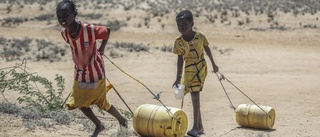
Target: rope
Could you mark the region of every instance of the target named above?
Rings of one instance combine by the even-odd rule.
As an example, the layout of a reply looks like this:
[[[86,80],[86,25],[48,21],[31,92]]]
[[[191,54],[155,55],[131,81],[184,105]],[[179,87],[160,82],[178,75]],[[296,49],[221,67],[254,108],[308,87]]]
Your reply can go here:
[[[178,121],[179,124],[180,122],[180,120],[174,116],[174,115],[166,105],[161,101],[159,97],[152,92],[148,87],[137,79],[132,76],[131,75],[127,73],[119,67],[111,60],[105,55],[102,55],[105,57],[110,61],[112,65],[113,65],[117,68],[123,73],[127,75],[127,76],[131,78],[146,88],[154,97],[154,99],[155,99],[161,103],[164,108],[165,106],[165,108],[172,116],[174,118]]]
[[[183,109],[184,99],[184,97],[181,102],[181,109]]]
[[[221,81],[223,78],[223,74],[221,78],[219,77],[217,73],[216,74],[223,89],[230,103],[230,106],[233,110],[234,108],[234,112],[236,108],[234,106],[226,91]]]
[[[266,114],[268,115],[268,117],[272,119],[272,117],[266,112],[256,103],[248,96],[241,90],[228,79],[221,73],[220,72],[216,72],[218,73],[222,76],[221,77],[220,79],[217,73],[217,75],[220,82],[229,100],[233,108],[235,109],[235,107],[233,106],[231,101],[227,94],[227,93],[221,82],[221,80],[227,80],[227,82],[228,82],[233,86],[239,91],[253,103],[259,108]]]
[[[64,106],[69,97],[70,97],[71,93],[71,91],[66,98],[65,99],[65,100],[60,107],[62,109]]]
[[[133,111],[132,111],[125,101],[119,93],[111,83],[107,77],[106,76],[106,80],[112,85],[112,87],[116,93],[119,97],[129,110],[131,112],[132,116],[134,115]]]

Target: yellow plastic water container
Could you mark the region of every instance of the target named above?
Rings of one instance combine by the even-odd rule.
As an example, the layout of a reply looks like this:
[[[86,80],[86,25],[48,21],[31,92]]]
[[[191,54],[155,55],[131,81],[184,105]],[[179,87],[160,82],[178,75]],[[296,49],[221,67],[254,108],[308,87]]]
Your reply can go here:
[[[185,134],[187,130],[188,126],[188,121],[186,113],[182,110],[177,108],[170,107],[166,107],[171,111],[169,113],[165,107],[149,104],[144,104],[140,106],[135,110],[135,111],[133,119],[133,127],[136,132],[140,135],[142,136],[157,137],[183,137]]]
[[[274,108],[267,106],[262,106],[258,105],[265,111],[263,111],[257,106],[256,105],[240,104],[236,110],[236,122],[240,125],[246,127],[250,127],[262,129],[272,129],[274,125],[276,115],[275,112]]]

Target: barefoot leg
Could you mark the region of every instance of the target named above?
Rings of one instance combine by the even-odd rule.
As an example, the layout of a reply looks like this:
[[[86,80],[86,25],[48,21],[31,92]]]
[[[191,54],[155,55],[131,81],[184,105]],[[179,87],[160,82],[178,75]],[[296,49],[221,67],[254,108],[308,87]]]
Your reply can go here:
[[[193,108],[194,121],[192,130],[190,131],[194,132],[198,132],[198,128],[200,120],[200,96],[199,94],[201,93],[197,92],[191,92],[191,96]]]
[[[200,103],[201,105],[200,100],[200,93],[202,92],[199,92],[199,109],[198,114],[199,112],[198,120],[197,131],[199,135],[204,134],[203,124],[202,123],[201,110],[200,105],[201,107]]]
[[[128,123],[126,118],[123,117],[113,105],[111,107],[107,112],[116,118],[119,122],[122,127],[126,127],[127,128],[128,127]]]
[[[104,130],[104,127],[101,123],[101,122],[95,115],[92,111],[91,108],[81,108],[80,110],[94,123],[96,127],[93,133],[92,137],[96,137],[98,134]]]
[[[101,127],[96,127],[92,135],[90,136],[93,137],[97,137],[99,133],[103,131],[104,129],[105,131],[105,128],[102,124]]]

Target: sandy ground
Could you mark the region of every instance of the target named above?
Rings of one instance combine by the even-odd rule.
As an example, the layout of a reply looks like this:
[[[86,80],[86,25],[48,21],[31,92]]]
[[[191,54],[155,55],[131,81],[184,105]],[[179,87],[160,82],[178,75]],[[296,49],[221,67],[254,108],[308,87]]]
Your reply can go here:
[[[311,137],[320,136],[320,119],[319,115],[320,109],[319,99],[320,95],[320,45],[320,36],[319,29],[297,29],[282,31],[278,30],[268,31],[252,31],[230,26],[210,26],[199,19],[196,23],[196,27],[207,35],[214,58],[222,73],[258,104],[273,107],[277,113],[274,127],[270,130],[263,130],[240,127],[236,122],[235,112],[229,108],[229,102],[217,78],[216,74],[212,73],[208,74],[203,92],[201,92],[201,109],[205,134],[201,137],[219,137],[250,136],[292,137],[296,136]],[[138,79],[155,93],[163,92],[160,99],[166,106],[180,108],[180,101],[175,99],[171,87],[175,79],[176,65],[176,55],[151,48],[150,52],[133,53],[124,51],[124,57],[112,59],[115,63],[129,74]],[[82,129],[81,125],[56,125],[52,128],[37,127],[34,131],[28,131],[22,124],[22,119],[13,115],[1,113],[0,118],[0,137],[27,136],[33,137],[52,136],[88,136],[91,132]],[[133,111],[142,104],[150,104],[161,105],[144,87],[124,74],[105,59],[107,76]],[[164,44],[172,45],[174,38],[178,35],[173,21],[169,21],[165,31],[145,29],[125,28],[111,34],[110,43],[118,41],[153,43],[149,47],[160,47]],[[73,79],[73,63],[70,56],[63,61],[51,63],[45,62],[28,62],[29,72],[36,72],[40,75],[44,75],[52,81],[56,73],[66,77],[66,90],[64,94],[65,98],[70,91]],[[18,37],[28,36],[32,38],[46,38],[62,42],[58,29],[53,25],[48,27],[34,28],[33,23],[23,24],[16,28],[0,28],[1,32],[8,31],[3,36],[11,37],[16,35]],[[240,104],[253,104],[249,100],[227,82],[222,81],[231,100],[236,107]],[[101,136],[110,136],[118,132],[118,124],[109,114],[99,117],[108,128]],[[192,127],[193,121],[191,100],[189,93],[185,98],[183,110],[187,113],[189,122],[188,129]],[[109,101],[118,108],[127,109],[115,92],[111,90],[108,94]],[[4,95],[14,103],[17,93],[5,92]],[[7,62],[1,58],[1,67],[11,66],[21,61]],[[133,136],[138,136],[133,133],[132,121],[130,121],[129,133]],[[31,33],[30,29],[37,30]],[[305,18],[297,18],[301,21]],[[208,70],[212,70],[211,65]]]

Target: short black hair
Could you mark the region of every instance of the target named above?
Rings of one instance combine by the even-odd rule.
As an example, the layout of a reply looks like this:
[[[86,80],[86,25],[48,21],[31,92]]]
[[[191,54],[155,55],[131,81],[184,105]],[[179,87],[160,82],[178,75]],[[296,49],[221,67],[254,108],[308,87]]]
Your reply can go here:
[[[182,10],[184,11],[179,12],[176,17],[176,20],[182,19],[186,19],[190,22],[193,22],[193,16],[191,11],[187,10]]]
[[[56,10],[59,10],[62,6],[66,5],[68,10],[71,12],[75,12],[76,14],[77,15],[78,15],[77,8],[77,7],[74,1],[70,0],[62,0],[62,1],[58,3]]]

